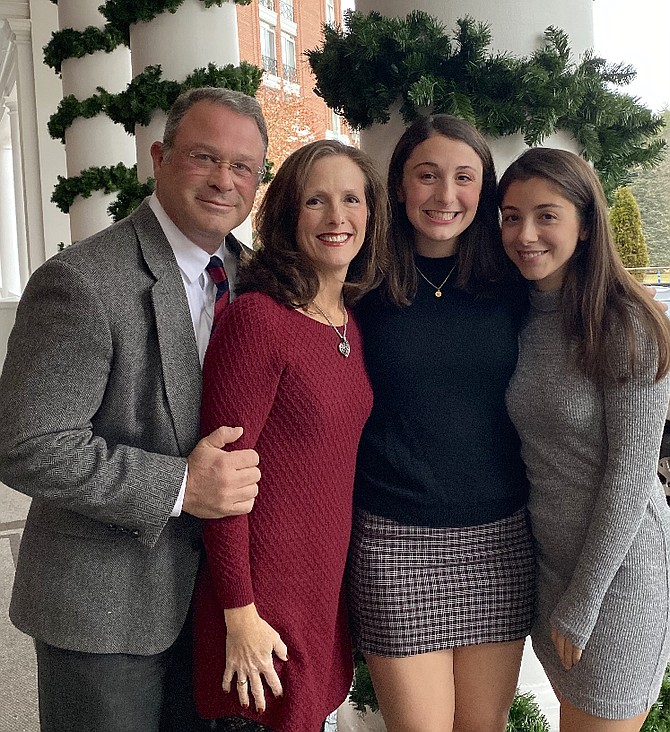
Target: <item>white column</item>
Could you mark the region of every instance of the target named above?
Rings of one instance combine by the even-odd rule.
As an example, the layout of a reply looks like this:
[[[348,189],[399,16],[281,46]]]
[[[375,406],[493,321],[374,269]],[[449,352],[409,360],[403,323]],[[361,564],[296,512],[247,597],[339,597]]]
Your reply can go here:
[[[120,162],[129,167],[135,164],[135,142],[120,125],[113,123],[104,113],[91,118],[77,118],[65,133],[68,178],[78,176],[84,170],[91,167],[112,166]],[[81,58],[71,58],[63,61],[61,71],[64,96],[72,95],[82,101],[98,93],[95,89],[99,86],[114,94],[123,91],[131,79],[130,50],[122,45],[109,53],[99,51]],[[88,198],[77,197],[70,208],[70,226],[73,241],[80,240],[109,226],[112,222],[107,212],[108,205],[115,200],[117,193],[107,194],[97,190]],[[83,30],[88,26],[103,27],[106,21],[98,9],[100,0],[59,0],[59,24],[61,29],[68,28]]]
[[[150,65],[161,64],[163,79],[181,82],[196,68],[205,67],[211,62],[220,67],[228,64],[239,65],[240,61],[236,5],[232,2],[207,8],[201,0],[186,0],[174,13],[164,12],[151,21],[133,24],[130,28],[130,41],[133,75],[137,75]],[[139,181],[144,181],[153,174],[152,162],[149,151],[152,143],[157,140],[162,140],[166,116],[164,112],[157,110],[153,115],[150,123],[147,127],[135,125]],[[251,245],[251,225],[248,219],[233,232],[245,244]]]
[[[541,45],[545,29],[550,26],[558,27],[568,34],[572,50],[576,56],[593,47],[593,25],[592,0],[515,0],[448,0],[415,0],[411,4],[403,0],[355,0],[356,10],[366,13],[374,10],[388,17],[404,17],[412,10],[420,10],[436,18],[445,25],[446,30],[450,33],[457,27],[456,21],[467,16],[488,24],[492,34],[491,52],[509,52],[519,55],[528,55]]]
[[[0,297],[19,296],[21,292],[18,251],[18,246],[13,176],[12,149],[3,145],[0,149],[0,190],[4,191],[0,197]]]
[[[492,33],[491,53],[508,52],[516,56],[526,56],[542,46],[544,39],[543,32],[550,26],[558,27],[568,35],[575,62],[588,49],[593,47],[593,21],[592,0],[564,0],[560,3],[553,0],[467,0],[415,0],[409,7],[405,0],[356,0],[355,9],[366,14],[374,10],[388,17],[404,17],[412,10],[421,10],[438,19],[450,35],[457,26],[456,21],[467,16],[488,24]],[[380,169],[386,171],[394,147],[405,127],[396,109],[387,125],[375,124],[361,132],[361,147],[377,161]],[[499,174],[526,147],[521,134],[489,141]],[[559,132],[543,141],[542,145],[578,151],[574,141],[567,133]]]
[[[27,234],[26,229],[26,210],[24,190],[24,178],[22,168],[22,157],[20,151],[21,141],[18,106],[15,100],[6,100],[5,104],[9,112],[13,165],[15,209],[16,233],[21,291],[27,283],[31,272],[29,263]]]
[[[139,75],[148,65],[160,64],[162,69],[162,79],[182,82],[195,68],[204,67],[211,62],[218,66],[229,64],[240,65],[236,5],[232,2],[226,2],[220,7],[214,6],[207,8],[201,0],[185,0],[175,13],[164,12],[149,22],[139,22],[130,26],[130,42],[133,76]],[[152,162],[149,152],[151,144],[156,140],[162,140],[166,116],[162,111],[156,111],[148,127],[135,126],[139,180],[143,181],[152,175]]]
[[[28,263],[31,272],[45,261],[46,256],[41,187],[41,172],[39,154],[39,139],[37,125],[37,107],[34,80],[34,71],[30,20],[8,20],[15,39],[17,56],[16,81],[20,142],[17,148],[20,152],[24,199],[25,217],[28,251]]]

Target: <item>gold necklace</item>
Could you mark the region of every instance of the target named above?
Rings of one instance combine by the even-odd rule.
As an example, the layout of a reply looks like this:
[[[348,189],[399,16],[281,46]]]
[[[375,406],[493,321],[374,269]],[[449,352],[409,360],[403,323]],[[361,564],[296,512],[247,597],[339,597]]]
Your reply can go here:
[[[350,344],[346,336],[347,328],[347,317],[346,310],[342,301],[340,301],[340,306],[343,316],[344,323],[342,333],[335,325],[325,311],[321,309],[314,299],[312,304],[317,310],[327,321],[337,334],[340,339],[338,346],[338,350],[343,357],[348,358],[351,350]]]
[[[421,277],[436,290],[435,295],[436,299],[442,297],[442,289],[446,283],[456,267],[456,262],[452,267],[442,282],[439,286],[436,285],[430,280],[425,276],[416,263],[415,264],[416,270]]]

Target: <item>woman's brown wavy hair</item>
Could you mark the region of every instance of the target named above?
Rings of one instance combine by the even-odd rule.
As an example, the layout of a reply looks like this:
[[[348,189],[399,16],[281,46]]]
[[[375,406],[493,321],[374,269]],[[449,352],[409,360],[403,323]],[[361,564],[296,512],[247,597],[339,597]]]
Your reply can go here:
[[[353,305],[366,293],[380,284],[388,259],[388,202],[385,187],[370,158],[360,150],[337,141],[319,140],[301,147],[286,159],[271,182],[256,215],[256,235],[259,248],[240,268],[236,292],[262,291],[288,307],[304,307],[313,301],[318,292],[319,282],[315,268],[299,248],[296,239],[296,231],[306,181],[315,162],[328,156],[340,156],[350,159],[363,172],[365,179],[365,200],[367,208],[367,221],[364,242],[359,252],[350,264],[343,292],[345,305]]]

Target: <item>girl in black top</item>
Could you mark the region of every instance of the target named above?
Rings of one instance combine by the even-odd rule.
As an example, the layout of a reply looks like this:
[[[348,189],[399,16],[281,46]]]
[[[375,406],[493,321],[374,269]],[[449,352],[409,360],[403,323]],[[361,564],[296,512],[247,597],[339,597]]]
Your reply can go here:
[[[524,639],[529,631],[533,605],[533,556],[525,512],[527,486],[516,433],[505,411],[504,393],[516,363],[518,331],[523,299],[500,246],[494,164],[484,138],[467,122],[445,114],[414,121],[400,140],[391,159],[388,181],[392,212],[392,247],[396,256],[384,286],[363,300],[357,312],[364,337],[366,362],[374,391],[374,407],[359,446],[355,492],[356,517],[351,547],[349,592],[354,641],[365,654],[388,731],[503,732],[518,678]]]

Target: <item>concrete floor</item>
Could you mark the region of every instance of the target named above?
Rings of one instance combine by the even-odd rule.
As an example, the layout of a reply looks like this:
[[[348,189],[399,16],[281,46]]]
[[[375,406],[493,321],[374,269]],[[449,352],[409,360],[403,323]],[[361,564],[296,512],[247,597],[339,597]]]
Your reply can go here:
[[[38,732],[39,728],[36,699],[35,662],[32,640],[14,628],[9,621],[8,609],[15,564],[22,530],[30,500],[0,484],[0,693],[0,732]]]
[[[0,732],[39,732],[39,726],[37,713],[34,652],[31,639],[16,630],[9,621],[8,609],[14,570],[21,534],[30,499],[9,489],[0,483],[0,726]],[[520,690],[533,692],[554,730],[558,730],[558,703],[541,668],[528,643],[524,654],[520,682]],[[385,729],[380,719],[362,720],[354,710],[345,706],[338,713],[337,732],[380,732]]]

